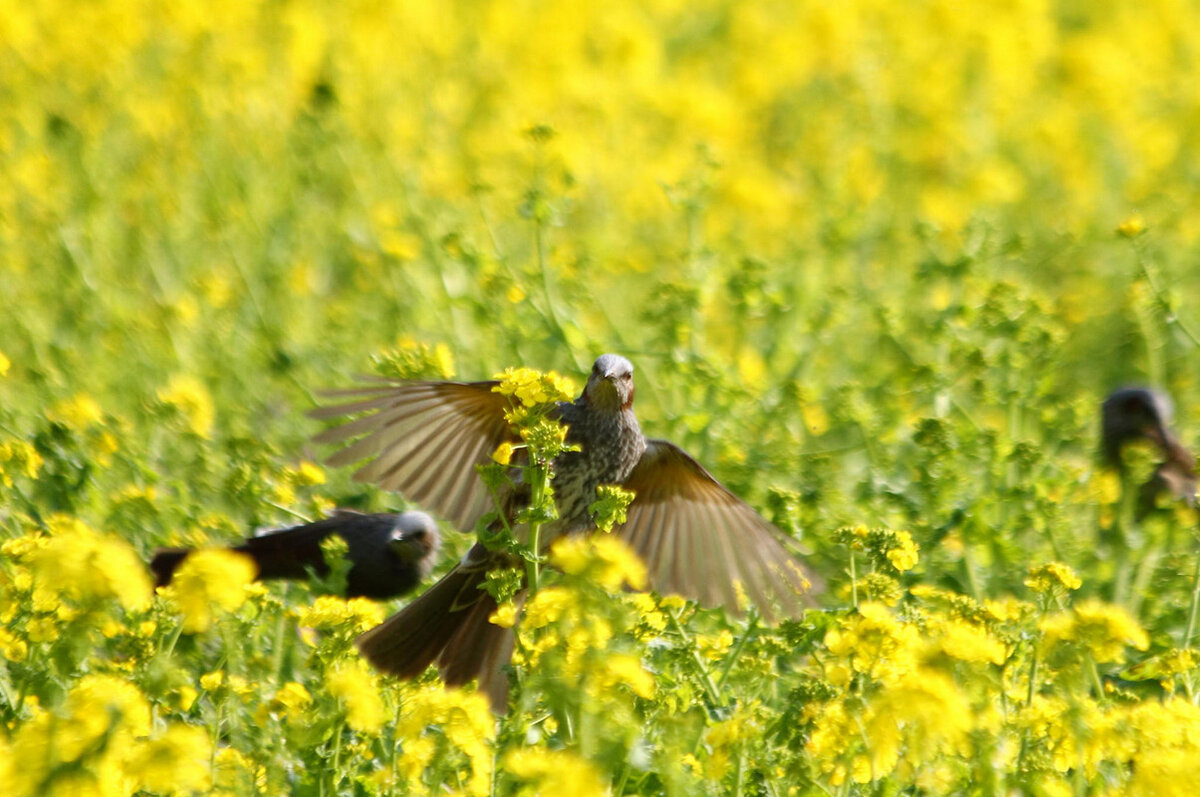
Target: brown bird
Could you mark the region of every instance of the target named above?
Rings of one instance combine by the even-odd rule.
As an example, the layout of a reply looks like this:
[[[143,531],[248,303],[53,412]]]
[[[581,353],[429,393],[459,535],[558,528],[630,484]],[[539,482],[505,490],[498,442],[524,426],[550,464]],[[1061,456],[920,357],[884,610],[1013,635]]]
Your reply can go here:
[[[1170,442],[1176,440],[1169,430],[1173,414],[1173,408],[1169,397],[1160,391],[1146,387],[1124,387],[1113,391],[1102,403],[1102,450],[1107,464],[1118,469],[1122,467],[1122,449],[1128,444],[1142,440],[1149,441],[1165,453]]]
[[[1121,471],[1125,470],[1123,451],[1128,444],[1147,440],[1159,450],[1163,460],[1139,490],[1137,515],[1143,517],[1155,509],[1161,496],[1182,501],[1191,506],[1197,503],[1197,477],[1194,458],[1181,444],[1170,429],[1173,415],[1172,401],[1164,392],[1147,387],[1125,387],[1113,391],[1102,404],[1102,451],[1107,464]]]
[[[694,459],[669,441],[644,438],[633,411],[633,365],[623,357],[608,353],[597,359],[580,398],[558,404],[557,417],[567,428],[567,441],[581,448],[555,458],[553,484],[559,517],[542,528],[540,542],[544,547],[560,536],[594,529],[588,510],[600,485],[616,484],[636,493],[625,523],[613,530],[646,561],[651,588],[663,593],[677,593],[739,613],[737,583],[767,617],[773,617],[776,603],[787,615],[795,615],[805,603],[810,581],[783,544],[783,535],[722,485]],[[511,400],[493,389],[499,382],[439,382],[413,381],[343,391],[361,400],[315,411],[316,418],[340,417],[361,412],[372,413],[317,436],[318,442],[336,442],[366,435],[328,460],[334,466],[373,457],[354,477],[381,485],[469,530],[495,506],[474,466],[486,463],[499,444],[520,442],[505,418]],[[411,679],[436,662],[447,685],[460,685],[476,678],[498,712],[506,702],[507,680],[501,670],[511,657],[513,633],[488,621],[497,604],[480,586],[489,570],[506,565],[506,558],[477,543],[451,571],[403,610],[357,640],[360,651],[379,669]],[[501,508],[511,519],[523,498],[515,491],[501,499]]]
[[[432,572],[440,550],[441,538],[433,519],[423,512],[364,514],[340,508],[328,518],[315,522],[268,532],[248,539],[242,544],[230,549],[252,556],[257,566],[259,579],[307,579],[310,569],[323,577],[330,571],[321,550],[321,542],[332,535],[340,536],[349,546],[346,555],[351,565],[347,573],[346,597],[391,598],[410,592]],[[158,587],[169,584],[176,570],[193,550],[185,548],[158,550],[150,564]]]

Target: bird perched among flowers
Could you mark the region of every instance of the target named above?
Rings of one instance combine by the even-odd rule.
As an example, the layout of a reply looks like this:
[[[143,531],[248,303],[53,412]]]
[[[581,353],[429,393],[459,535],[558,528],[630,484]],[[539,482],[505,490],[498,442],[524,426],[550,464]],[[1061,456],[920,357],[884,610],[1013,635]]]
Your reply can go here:
[[[777,604],[787,615],[798,613],[812,584],[784,546],[783,535],[674,443],[644,437],[634,414],[633,364],[622,356],[607,353],[598,358],[578,399],[558,402],[554,415],[567,429],[565,441],[578,447],[553,459],[553,487],[558,517],[544,525],[539,542],[543,549],[559,536],[590,531],[596,526],[588,511],[601,485],[618,485],[635,494],[625,521],[613,530],[646,562],[650,586],[661,593],[677,593],[739,613],[739,587],[770,618]],[[319,443],[358,439],[328,460],[332,466],[371,458],[354,476],[396,492],[467,530],[497,506],[475,467],[488,462],[498,447],[521,443],[505,414],[512,409],[510,398],[497,391],[498,381],[458,382],[411,381],[364,387],[342,392],[360,399],[314,412],[315,417],[325,418],[370,413],[317,436]],[[498,604],[481,587],[489,570],[507,566],[509,556],[477,542],[451,571],[407,607],[358,639],[359,650],[379,669],[403,677],[414,677],[436,662],[446,683],[455,686],[477,678],[498,711],[504,706],[508,682],[501,669],[511,656],[513,632],[488,621]],[[500,510],[511,520],[526,499],[516,487],[499,498]]]
[[[329,569],[321,549],[321,542],[333,534],[345,540],[350,567],[347,573],[346,597],[392,598],[409,592],[430,575],[440,553],[441,538],[433,519],[423,512],[365,514],[339,508],[328,518],[315,522],[268,532],[248,539],[242,544],[231,549],[249,555],[258,566],[258,579],[306,579],[311,569],[320,575],[328,575]],[[158,587],[169,584],[176,570],[192,551],[186,548],[158,550],[150,563]]]

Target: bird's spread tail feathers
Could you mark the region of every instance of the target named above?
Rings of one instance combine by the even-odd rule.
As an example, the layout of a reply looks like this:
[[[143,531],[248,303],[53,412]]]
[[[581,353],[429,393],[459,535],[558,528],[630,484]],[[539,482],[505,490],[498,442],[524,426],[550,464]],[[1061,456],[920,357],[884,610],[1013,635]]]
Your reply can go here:
[[[484,583],[487,568],[472,564],[460,564],[409,605],[377,627],[359,637],[356,643],[359,650],[376,668],[402,678],[413,678],[424,672],[429,665],[437,663],[446,685],[457,686],[478,678],[480,690],[488,695],[494,710],[502,711],[506,705],[508,686],[507,676],[503,669],[510,659],[514,641],[513,632],[489,621],[497,606],[495,599],[478,587]]]

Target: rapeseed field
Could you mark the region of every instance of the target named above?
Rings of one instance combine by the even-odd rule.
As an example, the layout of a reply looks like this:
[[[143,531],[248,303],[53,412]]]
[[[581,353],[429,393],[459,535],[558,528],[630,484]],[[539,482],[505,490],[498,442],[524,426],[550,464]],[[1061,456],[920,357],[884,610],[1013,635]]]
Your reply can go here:
[[[1192,795],[1200,778],[1200,656],[1195,645],[1200,553],[1195,509],[1172,496],[1139,508],[1139,488],[1157,464],[1150,449],[1133,447],[1118,471],[1099,458],[1100,400],[1120,384],[1154,384],[1175,398],[1175,430],[1189,447],[1200,432],[1200,4],[1188,0],[956,2],[649,0],[642,2],[329,0],[5,2],[0,10],[0,795],[138,795]],[[400,511],[403,501],[327,466],[308,412],[361,374],[474,381],[519,365],[577,380],[604,351],[622,352],[637,365],[637,410],[646,433],[678,442],[787,535],[825,586],[804,617],[773,622],[753,608],[738,616],[646,591],[642,563],[605,534],[554,549],[537,594],[494,618],[518,627],[508,712],[497,716],[473,689],[446,689],[432,671],[412,682],[379,676],[359,656],[352,642],[402,604],[336,597],[337,567],[326,583],[260,583],[244,558],[218,550],[193,557],[172,586],[156,591],[145,564],[158,546],[229,546],[257,529],[321,518],[335,507]],[[474,530],[444,527],[443,573],[471,546]]]

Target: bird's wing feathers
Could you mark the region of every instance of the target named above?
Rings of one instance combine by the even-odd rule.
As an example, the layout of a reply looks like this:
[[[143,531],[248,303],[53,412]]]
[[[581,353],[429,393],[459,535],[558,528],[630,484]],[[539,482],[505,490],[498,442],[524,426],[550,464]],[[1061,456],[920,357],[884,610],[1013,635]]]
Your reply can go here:
[[[789,615],[799,612],[809,585],[806,575],[781,542],[781,533],[748,505],[725,488],[691,456],[669,441],[648,439],[646,452],[622,487],[636,492],[625,522],[615,530],[646,561],[651,587],[662,593],[679,593],[710,606],[718,605],[737,613],[740,609],[735,582],[748,592],[748,596],[769,619],[772,615],[772,604],[777,604]]]
[[[504,418],[510,399],[491,390],[498,382],[417,382],[378,384],[339,392],[335,395],[360,397],[352,402],[318,409],[310,414],[317,418],[334,418],[362,412],[370,414],[321,433],[314,439],[320,443],[342,442],[364,435],[326,461],[335,467],[373,457],[354,474],[354,479],[375,483],[437,513],[461,529],[471,530],[481,516],[494,509],[490,494],[473,466],[490,461],[490,456],[502,442],[519,442]]]

